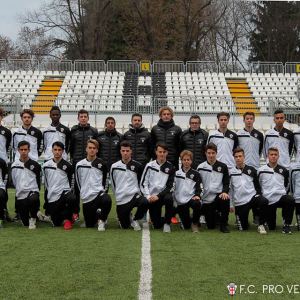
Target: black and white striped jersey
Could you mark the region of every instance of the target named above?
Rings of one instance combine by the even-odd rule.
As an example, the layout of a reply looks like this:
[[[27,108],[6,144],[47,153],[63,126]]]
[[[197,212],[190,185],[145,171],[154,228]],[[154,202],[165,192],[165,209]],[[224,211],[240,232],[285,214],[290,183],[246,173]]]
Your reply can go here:
[[[141,181],[140,186],[141,191],[148,200],[150,195],[157,195],[159,198],[164,196],[165,194],[170,193],[173,187],[174,182],[175,168],[171,163],[167,161],[161,165],[155,160],[148,162],[144,170]]]
[[[295,154],[296,162],[300,162],[300,127],[299,127],[295,130],[294,131],[294,140]]]
[[[42,133],[38,128],[32,126],[27,130],[22,127],[20,127],[13,131],[12,146],[13,151],[15,156],[15,160],[19,158],[20,157],[18,151],[18,143],[21,141],[28,141],[30,144],[30,148],[29,157],[33,160],[37,161],[42,152]]]
[[[300,203],[300,162],[296,162],[296,163],[291,164],[290,171],[290,188],[296,203]]]
[[[263,150],[263,146],[264,138],[262,133],[255,129],[254,129],[250,132],[245,129],[242,129],[237,132],[238,140],[239,147],[240,147],[244,150],[245,156],[245,163],[248,165],[253,167],[257,169],[260,167],[260,158]]]
[[[268,149],[272,147],[276,147],[279,151],[279,157],[278,164],[286,168],[289,168],[290,164],[290,157],[292,153],[294,142],[293,132],[285,128],[284,128],[279,132],[274,128],[269,130],[268,130],[265,135],[264,150],[264,156],[268,163],[267,157]]]
[[[228,168],[231,168],[235,166],[235,163],[233,155],[233,151],[238,145],[238,137],[236,133],[230,130],[227,130],[224,134],[218,130],[214,130],[209,132],[209,135],[207,143],[214,143],[217,147],[217,160],[227,165]]]
[[[37,162],[31,159],[27,160],[25,163],[17,159],[12,165],[11,169],[12,175],[12,180],[16,190],[16,197],[18,200],[27,198],[31,192],[39,192],[40,187],[40,183],[41,167]]]
[[[113,164],[112,164],[110,173],[111,183],[112,189],[115,195],[116,200],[116,204],[119,205],[125,204],[131,201],[135,194],[141,194],[140,190],[139,183],[141,176],[142,169],[142,165],[138,162],[133,160],[129,161],[128,164],[122,163],[124,161],[120,160]]]
[[[177,171],[176,170],[175,179],[175,184],[173,196],[178,205],[180,205],[188,203],[194,196],[199,196],[200,198],[201,190],[201,178],[199,172],[193,169],[191,169],[187,172],[185,172],[182,168]]]
[[[7,183],[8,177],[8,168],[6,162],[2,159],[0,157],[0,189],[6,190]]]
[[[231,199],[233,206],[238,206],[246,204],[251,201],[252,197],[256,195],[261,193],[260,187],[258,179],[257,172],[255,168],[251,166],[245,165],[243,169],[239,169],[236,167],[232,168],[229,172],[230,176],[230,191]]]
[[[59,200],[63,192],[70,191],[73,183],[73,175],[74,173],[72,165],[68,162],[62,158],[57,164],[53,159],[51,159],[44,163],[43,168],[45,183],[45,188],[47,191],[47,199],[49,203],[55,202],[55,201]]]
[[[217,161],[211,166],[206,160],[198,166],[197,170],[200,175],[203,187],[203,192],[202,199],[203,203],[210,203],[214,201],[215,197],[219,194],[224,192],[227,193],[229,192],[229,188],[230,180],[227,166],[223,162]]]
[[[12,136],[11,131],[7,128],[1,125],[0,126],[0,158],[4,160],[7,164],[9,160],[8,157],[8,153],[11,142]]]
[[[92,161],[88,161],[86,158],[76,163],[76,170],[75,174],[77,183],[80,191],[80,196],[83,203],[87,203],[95,199],[100,192],[104,193],[105,189],[105,185],[108,171],[105,163],[102,159],[98,158]]]
[[[269,205],[278,202],[282,196],[287,194],[288,187],[289,183],[289,171],[284,167],[278,164],[273,170],[268,164],[263,166],[258,169],[258,174],[259,182],[261,187],[262,195],[269,200]]]
[[[63,143],[65,147],[65,150],[63,154],[63,157],[66,161],[69,147],[70,139],[70,129],[67,127],[59,123],[57,127],[51,125],[44,130],[43,133],[43,140],[44,152],[45,160],[49,160],[49,159],[53,158],[52,147],[53,143],[58,141]]]

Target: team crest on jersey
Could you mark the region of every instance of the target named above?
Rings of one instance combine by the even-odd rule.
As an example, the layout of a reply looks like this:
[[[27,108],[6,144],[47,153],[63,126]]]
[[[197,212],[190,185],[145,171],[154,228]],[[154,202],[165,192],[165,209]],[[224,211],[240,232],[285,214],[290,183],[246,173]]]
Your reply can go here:
[[[102,165],[100,162],[98,165],[98,169],[101,169]]]
[[[279,169],[279,172],[282,173],[283,171],[283,169]]]
[[[257,138],[258,136],[257,132],[256,134],[255,132],[254,137]]]
[[[33,170],[34,169],[34,165],[30,165],[30,170]]]
[[[217,170],[219,172],[221,172],[222,168],[220,167],[218,167]]]
[[[191,174],[190,177],[192,180],[194,178],[194,174]]]
[[[63,132],[64,132],[64,128],[60,128],[60,131]]]
[[[67,166],[65,165],[63,165],[62,169],[65,171],[67,168]]]
[[[165,172],[168,173],[170,169],[169,168],[165,168]]]
[[[231,134],[228,136],[232,139],[233,138],[233,134]]]
[[[141,142],[144,143],[145,142],[145,138],[141,138]]]
[[[250,176],[251,173],[251,170],[249,169],[248,168],[247,172]]]
[[[202,144],[203,140],[199,139],[199,144]]]
[[[5,133],[4,129],[3,131],[2,129],[1,134],[4,135]]]
[[[284,137],[287,137],[287,133],[284,133]]]
[[[116,146],[118,143],[118,141],[116,140],[114,141],[113,141]]]
[[[32,129],[31,134],[31,135],[35,135],[33,134],[35,133]]]
[[[135,167],[136,166],[131,165],[133,166],[130,167],[133,172],[135,168]]]
[[[170,131],[171,135],[174,135],[176,133],[174,131]]]

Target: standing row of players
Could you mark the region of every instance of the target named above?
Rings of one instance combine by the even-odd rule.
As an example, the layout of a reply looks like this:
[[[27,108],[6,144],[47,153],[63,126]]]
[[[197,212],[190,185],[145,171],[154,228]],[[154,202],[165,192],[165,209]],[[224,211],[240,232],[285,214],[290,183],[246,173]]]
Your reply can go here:
[[[131,141],[133,158],[142,164],[143,169],[150,158],[154,158],[153,145],[164,142],[169,149],[167,159],[178,170],[178,157],[181,149],[189,149],[193,155],[192,165],[194,169],[200,163],[205,161],[204,148],[207,142],[213,142],[217,147],[217,159],[226,164],[229,169],[235,168],[235,163],[233,157],[233,152],[239,144],[245,151],[246,164],[256,169],[259,165],[259,161],[263,148],[267,158],[268,149],[276,147],[279,151],[279,164],[283,167],[288,166],[291,153],[293,149],[294,140],[297,147],[297,132],[293,133],[282,126],[285,119],[282,111],[276,111],[274,115],[275,127],[266,134],[264,148],[263,144],[264,140],[262,134],[253,128],[254,114],[250,112],[244,115],[245,128],[236,134],[228,129],[229,116],[226,112],[218,114],[219,129],[208,134],[200,128],[201,122],[199,116],[191,116],[190,121],[190,128],[182,133],[180,127],[174,124],[173,117],[173,111],[167,107],[162,108],[159,113],[160,119],[157,125],[153,127],[150,134],[142,125],[142,116],[138,114],[132,115],[132,122],[130,130],[123,136],[116,131],[114,118],[108,117],[105,123],[106,127],[105,131],[99,133],[88,124],[88,112],[81,110],[78,114],[79,125],[73,127],[71,131],[60,123],[60,111],[58,107],[52,107],[50,114],[52,124],[42,133],[36,128],[31,125],[34,116],[31,110],[24,110],[21,114],[23,125],[13,133],[13,146],[15,157],[19,158],[19,153],[16,149],[20,141],[27,140],[30,145],[29,155],[35,161],[44,146],[46,160],[51,159],[53,142],[58,141],[62,142],[64,146],[64,159],[69,151],[73,167],[86,155],[86,144],[88,139],[95,138],[100,142],[99,156],[105,161],[109,168],[113,163],[119,159],[119,146],[122,139]],[[11,133],[1,125],[1,147],[5,149],[1,154],[5,154],[10,143]],[[78,204],[79,196],[78,183],[75,187]],[[298,174],[296,169],[293,175]]]

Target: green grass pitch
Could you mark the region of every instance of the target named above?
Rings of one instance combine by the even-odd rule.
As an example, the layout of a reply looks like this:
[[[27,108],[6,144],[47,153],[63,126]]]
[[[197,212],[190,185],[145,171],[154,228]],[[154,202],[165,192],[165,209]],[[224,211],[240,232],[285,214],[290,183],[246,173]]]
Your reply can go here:
[[[37,230],[31,231],[15,223],[6,223],[4,229],[0,231],[0,299],[137,299],[138,293],[141,252],[141,232],[118,229],[115,211],[114,205],[109,217],[109,226],[106,232],[99,232],[95,229],[80,228],[77,223],[72,231],[66,232],[61,228],[53,228],[44,223],[39,223]],[[160,231],[151,230],[152,288],[153,299],[229,299],[227,285],[233,281],[239,288],[242,283],[246,286],[253,285],[248,292],[238,290],[233,299],[300,299],[300,293],[288,293],[287,286],[300,284],[299,252],[300,246],[300,233],[296,232],[292,235],[282,235],[280,229],[265,236],[260,236],[253,225],[249,232],[238,232],[234,227],[234,215],[230,216],[231,234],[223,234],[216,230],[210,231],[201,228],[199,235],[180,230],[178,226],[173,226],[172,234],[164,234]],[[282,285],[284,289],[282,293],[263,292],[263,285]],[[9,189],[9,213],[14,216],[14,191]],[[282,291],[277,287],[277,292]]]

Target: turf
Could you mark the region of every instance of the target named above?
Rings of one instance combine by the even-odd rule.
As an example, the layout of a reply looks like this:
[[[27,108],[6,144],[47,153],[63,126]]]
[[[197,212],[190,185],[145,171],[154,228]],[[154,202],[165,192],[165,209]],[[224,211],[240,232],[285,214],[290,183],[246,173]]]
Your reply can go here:
[[[38,224],[38,229],[32,232],[16,223],[6,224],[6,228],[0,231],[1,249],[0,264],[1,268],[0,299],[136,299],[138,292],[141,244],[141,233],[130,230],[119,230],[117,224],[114,206],[109,217],[109,229],[102,234],[95,229],[80,228],[78,223],[73,230],[67,233],[61,228],[52,228],[47,224]],[[261,237],[252,226],[249,232],[239,232],[231,225],[231,234],[223,234],[216,230],[209,231],[202,228],[199,234],[180,230],[178,226],[172,226],[172,234],[164,234],[160,231],[151,230],[151,251],[153,274],[153,300],[170,299],[229,299],[227,285],[232,282],[238,285],[255,285],[251,289],[255,294],[244,293],[240,294],[238,289],[235,299],[300,299],[300,294],[289,294],[285,285],[300,284],[299,257],[300,240],[298,231],[291,235],[283,235],[280,229]],[[284,292],[279,294],[263,292],[261,286],[265,285],[284,285]],[[14,191],[9,189],[9,209],[12,216],[14,209]],[[231,215],[230,224],[235,224],[233,215]]]

